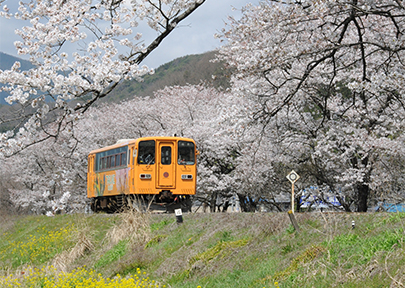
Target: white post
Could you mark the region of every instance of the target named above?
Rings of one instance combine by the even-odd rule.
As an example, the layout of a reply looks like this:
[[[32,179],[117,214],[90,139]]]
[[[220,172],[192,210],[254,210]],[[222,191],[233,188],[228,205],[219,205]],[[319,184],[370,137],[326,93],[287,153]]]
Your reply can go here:
[[[294,181],[292,184],[291,202],[291,210],[294,215]]]

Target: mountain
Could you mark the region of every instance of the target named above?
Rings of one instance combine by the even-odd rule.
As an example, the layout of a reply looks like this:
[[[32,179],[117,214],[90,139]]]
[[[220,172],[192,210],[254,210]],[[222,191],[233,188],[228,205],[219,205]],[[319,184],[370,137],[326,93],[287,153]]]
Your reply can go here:
[[[125,81],[116,88],[103,102],[117,102],[137,96],[152,96],[155,91],[165,88],[167,86],[171,86],[191,84],[199,84],[203,82],[207,83],[217,88],[221,87],[225,89],[229,87],[229,70],[225,69],[223,63],[219,62],[212,62],[216,52],[212,51],[201,54],[184,56],[162,65],[156,69],[154,75],[147,75],[143,77],[143,81],[139,82],[135,80]]]
[[[27,70],[33,67],[33,66],[29,61],[16,57],[0,52],[0,70],[7,70],[11,69],[11,68],[16,61],[19,61],[21,64],[21,69],[23,70]]]
[[[21,64],[21,70],[28,70],[34,66],[28,61],[0,52],[0,70],[10,70],[13,65],[18,60]],[[0,105],[2,104],[6,104],[5,98],[9,96],[10,95],[6,92],[0,92]]]

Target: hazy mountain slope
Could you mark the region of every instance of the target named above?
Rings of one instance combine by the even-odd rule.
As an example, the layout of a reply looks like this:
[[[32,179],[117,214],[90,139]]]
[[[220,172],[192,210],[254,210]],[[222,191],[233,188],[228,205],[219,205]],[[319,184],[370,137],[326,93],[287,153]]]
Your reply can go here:
[[[31,63],[29,61],[16,57],[0,52],[0,69],[3,70],[10,69],[15,62],[18,61],[21,63],[21,69],[23,70],[27,70],[33,67]]]
[[[0,52],[0,70],[7,70],[11,69],[11,68],[16,61],[19,61],[21,64],[21,69],[24,70],[28,70],[33,67],[31,63],[30,62],[13,56]],[[7,92],[0,92],[0,104],[6,104],[5,98],[9,95]]]
[[[229,87],[229,73],[224,67],[222,63],[214,63],[211,61],[215,56],[215,52],[207,52],[207,53],[195,55],[190,55],[178,58],[157,68],[154,74],[145,76],[143,82],[138,82],[134,80],[124,82],[120,85],[107,97],[106,101],[111,102],[116,102],[136,96],[153,96],[154,92],[167,86],[183,85],[190,84],[198,84],[202,82],[206,82],[216,87],[221,87],[225,88]]]

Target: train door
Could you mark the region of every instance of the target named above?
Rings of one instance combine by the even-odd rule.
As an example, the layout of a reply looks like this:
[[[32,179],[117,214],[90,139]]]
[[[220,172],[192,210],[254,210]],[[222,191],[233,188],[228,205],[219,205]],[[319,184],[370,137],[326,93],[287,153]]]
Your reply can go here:
[[[158,160],[157,179],[158,179],[157,188],[175,188],[175,159],[174,155],[175,151],[175,147],[173,142],[162,141],[158,143],[158,151],[160,159]]]
[[[130,168],[129,171],[129,179],[130,193],[134,193],[135,191],[135,160],[137,155],[137,151],[135,145],[130,145],[128,149],[129,149],[128,153],[128,167]]]
[[[90,155],[88,158],[88,166],[87,185],[87,191],[88,197],[95,197],[94,185],[95,177],[95,155]]]

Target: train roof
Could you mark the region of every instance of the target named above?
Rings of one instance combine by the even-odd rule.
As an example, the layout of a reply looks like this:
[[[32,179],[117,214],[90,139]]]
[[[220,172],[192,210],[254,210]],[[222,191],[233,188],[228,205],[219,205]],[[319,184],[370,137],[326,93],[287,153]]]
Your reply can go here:
[[[88,154],[93,154],[106,151],[117,148],[127,146],[131,144],[135,144],[140,141],[155,140],[161,140],[159,141],[166,140],[171,140],[169,141],[177,140],[175,141],[183,140],[190,141],[194,143],[196,142],[193,139],[184,137],[180,137],[172,136],[168,137],[164,136],[153,136],[149,137],[142,137],[134,139],[121,139],[117,141],[117,143],[112,145],[101,148],[94,150],[93,150]]]

